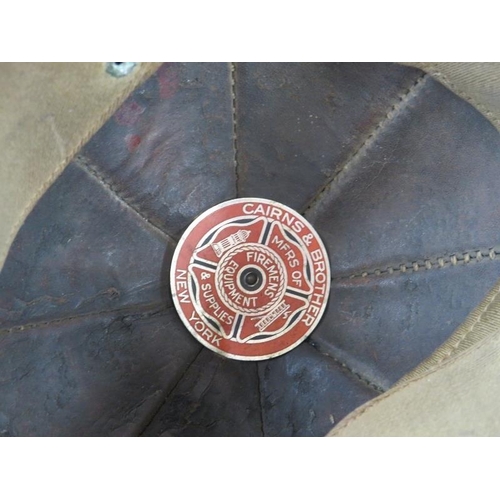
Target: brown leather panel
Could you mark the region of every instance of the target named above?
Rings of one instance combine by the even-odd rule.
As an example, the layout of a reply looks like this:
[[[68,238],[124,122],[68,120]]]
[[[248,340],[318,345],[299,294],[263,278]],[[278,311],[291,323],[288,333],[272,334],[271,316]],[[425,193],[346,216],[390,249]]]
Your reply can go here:
[[[355,371],[386,390],[401,377],[414,368],[444,342],[464,319],[474,305],[478,304],[500,275],[500,258],[493,261],[486,257],[479,263],[459,264],[441,269],[376,276],[346,280],[333,280],[329,304],[325,316],[311,338],[320,349],[333,355],[347,364]]]
[[[263,424],[266,436],[321,436],[326,434],[333,425],[354,409],[378,395],[378,391],[330,357],[320,353],[307,342],[285,355],[269,361],[259,363],[259,371],[261,379]]]
[[[258,63],[237,63],[236,68],[235,86],[237,121],[237,158],[239,166],[239,196],[258,196],[282,202],[298,210],[304,209],[329,178],[337,171],[393,106],[422,75],[421,71],[392,64],[354,64],[292,63],[280,64]]]
[[[263,432],[262,427],[257,368],[257,362],[242,362],[223,358],[206,349],[202,349],[199,355],[176,387],[169,395],[161,409],[142,435],[149,436],[167,435],[174,436],[262,436]]]
[[[386,389],[433,352],[465,318],[499,277],[498,246],[500,203],[500,178],[497,174],[500,155],[500,137],[494,127],[471,106],[434,81],[428,78],[414,95],[409,98],[396,116],[380,129],[365,151],[306,214],[326,241],[332,264],[333,285],[326,317],[313,337],[323,349],[335,355],[361,374]]]
[[[493,126],[470,105],[429,77],[397,116],[378,132],[374,142],[352,166],[347,174],[326,192],[306,215],[326,241],[329,250],[333,277],[407,263],[491,247],[500,244],[500,177],[498,173],[500,161],[500,136]]]
[[[257,378],[257,364],[223,360],[205,350],[201,350],[170,310],[164,317],[127,320],[116,337],[109,324],[123,325],[122,317],[168,306],[168,270],[172,247],[167,233],[177,236],[202,210],[236,194],[231,83],[228,64],[174,64],[165,66],[130,97],[41,200],[19,234],[0,280],[2,362],[0,368],[0,397],[4,434],[141,434],[154,435],[319,435],[350,410],[389,386],[426,357],[447,338],[500,273],[497,257],[497,190],[498,136],[494,129],[477,111],[416,70],[389,65],[236,65],[236,121],[240,195],[267,196],[300,209],[316,199],[307,213],[324,239],[332,262],[334,277],[330,305],[311,343],[263,365]],[[58,398],[59,386],[64,407],[49,406],[52,426],[44,413],[47,402]],[[296,121],[317,117],[318,121],[298,130]],[[69,389],[64,385],[68,355],[70,362]],[[96,409],[102,409],[102,393],[107,397],[101,420]],[[99,347],[107,360],[122,360],[116,365],[100,358]],[[336,108],[323,104],[328,95]],[[326,351],[338,362],[316,351]],[[316,195],[331,180],[331,187]],[[22,325],[42,322],[36,328]]]
[[[168,237],[144,221],[137,213],[122,202],[84,167],[72,163],[48,191],[27,219],[12,247],[1,276],[0,287],[0,324],[2,329],[22,324],[32,323],[98,311],[113,310],[143,304],[154,304],[164,307],[172,301],[169,293],[168,273],[174,246]]]
[[[231,104],[228,65],[166,65],[127,101],[90,144],[64,172],[31,213],[13,245],[1,277],[0,291],[2,359],[0,369],[1,433],[21,435],[128,435],[141,433],[185,372],[201,348],[181,324],[174,310],[147,321],[134,319],[144,310],[163,309],[171,304],[168,276],[174,241],[165,233],[184,229],[198,211],[235,195]],[[256,432],[261,430],[256,366],[235,363],[239,369],[246,368],[259,419]],[[238,431],[236,424],[249,417],[246,412],[236,423],[229,414],[227,424],[215,428],[217,432],[247,432],[244,423]],[[103,163],[116,168],[109,171],[88,157],[96,151],[111,159]],[[138,101],[144,120],[133,121]],[[130,156],[125,164],[111,162],[121,154]],[[133,132],[143,135],[141,144],[128,136]],[[173,84],[169,79],[171,67],[176,71]],[[180,211],[180,199],[185,203],[185,212]]]
[[[83,153],[109,181],[117,191],[156,225],[168,233],[177,237],[192,220],[202,212],[216,204],[235,196],[235,183],[232,114],[229,67],[226,63],[204,63],[194,64],[170,63],[162,66],[157,73],[134,92],[120,109],[92,139],[83,149]]]
[[[86,436],[134,435],[139,433],[155,412],[167,393],[171,390],[200,349],[199,345],[185,330],[173,309],[158,313],[106,314],[81,318],[0,336],[0,435]]]
[[[499,367],[500,361],[500,280],[468,318],[453,335],[453,344],[445,346],[444,357],[424,366],[420,373],[414,373],[412,378],[396,386],[386,393],[362,406],[343,420],[330,436],[500,436],[500,412],[498,396],[500,389]],[[467,348],[461,350],[459,342],[469,343]]]

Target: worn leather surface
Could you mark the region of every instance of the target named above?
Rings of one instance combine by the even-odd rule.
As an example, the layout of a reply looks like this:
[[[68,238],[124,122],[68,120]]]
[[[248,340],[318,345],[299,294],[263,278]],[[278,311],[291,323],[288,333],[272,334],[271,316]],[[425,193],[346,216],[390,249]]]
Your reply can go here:
[[[500,131],[500,63],[496,62],[414,62],[412,63],[403,63],[423,70],[451,90],[460,97],[469,102],[485,116]]]
[[[330,185],[306,214],[320,232],[329,249],[333,276],[330,305],[323,323],[313,337],[323,347],[384,388],[389,387],[436,349],[464,319],[500,276],[498,257],[500,200],[498,196],[500,181],[497,175],[500,155],[500,137],[494,127],[471,106],[427,76],[410,92],[394,114],[383,123],[345,171]]]
[[[220,357],[204,347],[174,389],[170,392],[163,405],[143,432],[143,436],[156,436],[160,435],[179,436],[262,436],[264,432],[262,420],[257,363],[245,363]]]
[[[285,355],[259,364],[263,427],[264,435],[286,437],[293,436],[308,437],[325,435],[336,423],[353,410],[380,394],[379,389],[350,371],[348,367],[339,363],[336,359],[322,354],[309,343],[305,342]]]
[[[343,165],[354,151],[359,148],[365,138],[398,99],[421,75],[421,71],[392,64],[252,64],[236,64],[235,90],[237,121],[237,159],[239,166],[239,196],[253,196],[267,198],[281,202],[299,211],[305,208],[316,194]]]
[[[156,74],[128,99],[118,112],[90,141],[83,149],[83,155],[93,163],[117,191],[149,220],[167,233],[178,236],[195,217],[212,206],[235,196],[235,172],[233,164],[233,126],[229,66],[225,63],[203,64],[190,64],[170,63],[162,66]]]
[[[0,271],[3,265],[11,244],[24,221],[37,202],[66,166],[71,158],[116,110],[132,90],[159,67],[157,63],[138,63],[129,75],[121,78],[115,78],[105,71],[105,63],[1,63],[0,70]]]
[[[498,397],[499,388],[498,366],[500,362],[500,280],[492,289],[467,319],[439,349],[415,371],[390,390],[352,412],[330,432],[328,436],[472,436],[479,437],[500,435],[500,417]]]
[[[433,352],[476,305],[499,276],[497,222],[500,205],[495,198],[499,152],[498,132],[474,108],[416,69],[387,64],[285,64],[167,64],[137,90],[76,157],[31,213],[12,247],[0,278],[0,375],[0,433],[26,435],[322,435],[350,411],[384,391]],[[273,361],[257,363],[226,361],[198,346],[177,319],[169,297],[168,272],[175,241],[194,217],[210,206],[236,196],[261,196],[283,202],[305,213],[325,241],[332,265],[332,292],[325,316],[307,344]]]
[[[102,311],[116,310],[132,306],[151,305],[165,307],[172,304],[169,293],[168,271],[175,244],[173,240],[150,224],[101,183],[92,171],[80,162],[72,162],[61,177],[51,187],[30,215],[15,241],[3,272],[0,284],[0,320],[3,328]]]
[[[2,334],[0,338],[0,436],[95,436],[136,435],[141,431],[199,350],[199,345],[185,331],[174,310],[152,311],[137,309],[128,314],[102,313]]]

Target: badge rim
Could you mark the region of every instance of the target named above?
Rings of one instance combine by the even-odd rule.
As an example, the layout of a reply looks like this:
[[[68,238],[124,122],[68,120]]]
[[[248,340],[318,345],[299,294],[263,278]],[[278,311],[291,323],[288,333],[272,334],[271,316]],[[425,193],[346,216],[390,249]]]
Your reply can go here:
[[[330,298],[331,280],[331,274],[329,254],[321,238],[311,223],[301,214],[294,209],[282,203],[265,198],[251,197],[245,197],[243,198],[236,198],[222,202],[210,208],[203,212],[194,219],[184,231],[175,248],[171,263],[170,272],[170,288],[172,300],[178,316],[190,334],[200,343],[205,347],[218,354],[226,358],[242,361],[261,361],[271,359],[283,355],[297,347],[309,337],[314,331],[322,318]],[[309,329],[309,331],[288,347],[274,353],[256,356],[244,356],[236,354],[232,354],[217,347],[204,339],[194,331],[179,302],[176,289],[173,285],[176,281],[175,274],[178,258],[184,243],[190,235],[193,229],[198,225],[200,221],[213,213],[226,207],[236,204],[245,202],[262,203],[269,204],[288,211],[292,211],[306,226],[311,231],[324,255],[326,263],[325,270],[326,278],[325,299],[315,320]]]

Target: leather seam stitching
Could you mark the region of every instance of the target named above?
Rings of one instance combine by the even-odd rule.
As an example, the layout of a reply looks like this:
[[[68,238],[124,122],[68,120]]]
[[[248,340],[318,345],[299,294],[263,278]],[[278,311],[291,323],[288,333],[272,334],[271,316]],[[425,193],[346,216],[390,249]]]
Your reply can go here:
[[[432,371],[426,372],[420,376],[407,382],[405,385],[397,386],[394,392],[390,391],[387,392],[367,404],[365,408],[355,415],[343,425],[335,428],[335,432],[346,429],[354,422],[358,419],[371,408],[388,397],[410,386],[424,378],[436,372],[441,367],[444,360],[442,360],[433,367]],[[481,317],[486,313],[500,293],[500,288],[488,302],[481,314]],[[462,356],[458,356],[449,360],[448,365],[455,364]],[[476,321],[473,326],[477,325],[478,321]],[[476,348],[482,344],[482,343],[476,345]]]
[[[237,119],[236,102],[236,66],[233,61],[230,65],[230,76],[231,98],[232,113],[233,143],[234,157],[233,159],[235,175],[236,199],[239,197],[239,185],[240,181],[239,176],[238,151]]]
[[[381,394],[386,392],[386,390],[358,373],[345,363],[341,361],[334,356],[329,353],[323,351],[319,349],[315,342],[308,340],[307,343],[312,347],[319,353],[331,359],[342,368],[349,372],[366,385],[375,390]]]
[[[0,254],[0,258],[5,257],[8,253],[14,238],[26,218],[32,210],[37,201],[42,195],[53,183],[72,159],[82,147],[95,133],[112,114],[128,94],[156,71],[157,67],[153,67],[138,78],[131,81],[117,96],[98,118],[89,127],[87,131],[77,143],[57,166],[49,177],[39,188],[30,199],[14,224],[8,236],[8,248]]]
[[[259,401],[259,412],[261,432],[262,436],[265,437],[266,435],[265,431],[264,416],[263,394],[262,391],[261,377],[258,363],[255,363],[256,367],[257,377],[257,389]]]
[[[435,269],[441,269],[460,265],[464,265],[478,263],[484,261],[491,261],[496,260],[500,253],[494,247],[484,250],[476,250],[464,252],[457,252],[431,259],[420,259],[410,262],[408,261],[398,265],[389,266],[385,268],[380,267],[370,270],[343,276],[332,277],[332,281],[347,280],[351,279],[364,278],[372,276],[380,276],[396,274],[413,273],[421,271],[429,271]]]
[[[120,193],[118,189],[114,186],[110,180],[98,170],[98,166],[93,163],[86,157],[82,155],[78,155],[75,159],[75,163],[90,173],[93,177],[97,179],[104,188],[109,191],[123,204],[134,212],[142,220],[148,225],[152,227],[155,232],[160,232],[162,236],[175,243],[177,243],[176,239],[154,223],[148,219],[146,215],[140,211],[139,207],[132,202]]]
[[[162,391],[162,396],[160,402],[157,406],[155,410],[151,412],[149,417],[145,424],[142,425],[142,430],[140,430],[135,434],[138,436],[143,436],[144,434],[152,424],[156,417],[160,412],[167,402],[169,398],[177,388],[184,379],[188,372],[198,359],[201,354],[203,350],[203,345],[199,349],[191,361],[186,367],[175,383],[170,390],[166,391]]]
[[[300,213],[305,214],[320,200],[331,185],[336,183],[337,179],[348,170],[353,162],[360,156],[374,143],[385,128],[385,126],[398,116],[405,109],[408,102],[413,96],[415,96],[429,78],[427,74],[422,74],[412,85],[399,95],[397,99],[386,113],[376,125],[371,130],[361,144],[350,156],[344,163],[340,170],[327,180],[325,184],[316,194],[308,204]]]
[[[17,325],[12,327],[0,330],[0,335],[23,331],[35,328],[43,327],[55,324],[58,324],[76,319],[82,319],[100,315],[122,313],[131,312],[126,316],[137,316],[138,319],[146,318],[155,315],[159,315],[167,312],[175,306],[170,305],[169,306],[156,309],[142,313],[137,314],[133,314],[133,310],[130,306],[124,308],[105,310],[94,311],[92,312],[75,315],[37,322],[30,323],[21,325]]]

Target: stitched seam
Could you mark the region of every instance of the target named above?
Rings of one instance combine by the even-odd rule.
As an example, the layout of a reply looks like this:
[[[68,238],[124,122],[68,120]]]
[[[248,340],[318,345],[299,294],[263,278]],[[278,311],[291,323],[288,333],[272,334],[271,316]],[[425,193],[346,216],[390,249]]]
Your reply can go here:
[[[257,388],[259,400],[259,405],[260,413],[259,411],[260,420],[260,424],[262,436],[264,437],[266,436],[265,432],[264,423],[264,412],[263,397],[261,387],[261,380],[260,375],[259,364],[255,362],[257,374]]]
[[[19,325],[5,329],[0,330],[0,335],[12,333],[51,325],[58,324],[76,319],[83,319],[101,315],[123,313],[129,312],[128,316],[138,317],[136,319],[142,319],[156,315],[160,315],[169,311],[174,306],[169,304],[169,306],[156,309],[143,313],[133,314],[133,310],[130,306],[123,308],[97,311],[64,317],[21,325]]]
[[[33,208],[36,202],[41,196],[52,184],[69,162],[81,148],[95,133],[112,114],[131,92],[135,88],[150,76],[157,68],[154,66],[143,74],[136,80],[132,80],[112,102],[89,128],[80,141],[70,151],[62,161],[58,165],[49,177],[40,187],[30,199],[10,231],[7,241],[8,248],[0,254],[0,261],[7,255],[11,244],[20,227]]]
[[[204,348],[200,346],[199,350],[193,358],[191,362],[185,368],[180,376],[172,387],[168,392],[162,390],[163,395],[155,411],[152,412],[150,417],[147,421],[142,427],[142,430],[138,431],[136,435],[139,436],[143,436],[163,407],[167,403],[168,399],[177,388],[182,381],[185,377],[190,369],[198,359]]]
[[[353,416],[350,420],[346,421],[344,425],[340,426],[335,429],[336,432],[346,429],[354,422],[375,405],[396,393],[410,386],[428,376],[436,372],[443,363],[444,359],[442,359],[429,371],[426,372],[416,378],[409,380],[406,384],[396,387],[394,391],[388,391],[379,397],[368,403],[366,405],[359,413]],[[500,294],[500,288],[488,302],[478,318],[466,334],[466,337],[479,322],[492,305],[494,301]],[[448,366],[456,363],[462,356],[457,356],[449,361]],[[465,339],[461,339],[457,345]],[[478,347],[479,343],[475,346]]]
[[[447,359],[456,351],[462,342],[466,340],[473,331],[477,325],[481,322],[484,315],[489,309],[493,302],[500,293],[499,289],[491,298],[491,299],[487,302],[479,315],[473,323],[468,330],[461,335],[458,340],[450,349],[447,353],[443,355],[442,359],[437,362],[439,364],[443,363]]]
[[[495,125],[500,126],[500,121],[492,111],[488,108],[479,102],[464,91],[456,87],[456,85],[449,80],[448,77],[439,70],[435,64],[423,64],[422,66],[424,70],[429,72],[432,76],[443,81],[453,92],[462,98],[468,100],[472,104],[485,115],[491,120]]]
[[[139,207],[124,196],[98,169],[96,165],[91,163],[89,159],[84,156],[80,155],[75,158],[74,163],[90,173],[99,183],[102,186],[108,191],[120,202],[135,213],[138,217],[156,232],[160,232],[162,236],[175,243],[178,241],[172,236],[167,233],[160,227],[150,220],[140,211]]]
[[[344,369],[354,376],[366,385],[378,392],[379,394],[386,392],[386,390],[367,378],[364,377],[354,370],[352,368],[329,353],[323,351],[318,347],[316,343],[308,339],[307,342],[312,347],[319,353],[326,356],[334,361]]]
[[[234,156],[233,160],[235,173],[236,197],[239,197],[239,185],[240,181],[239,176],[238,151],[237,121],[236,102],[236,67],[235,63],[230,63],[230,76],[231,96],[232,114],[233,136],[233,144]]]
[[[332,280],[344,280],[360,278],[364,278],[372,276],[380,276],[396,274],[413,273],[421,271],[428,271],[434,269],[441,269],[459,265],[464,265],[478,263],[484,261],[493,261],[500,255],[500,251],[495,250],[495,248],[490,248],[485,250],[475,250],[461,253],[457,252],[432,259],[417,260],[412,262],[407,262],[397,265],[389,266],[385,268],[378,268],[340,277],[333,277]]]
[[[351,419],[343,424],[345,425],[340,425],[330,431],[334,430],[338,433],[339,431],[347,429],[350,425],[358,419],[371,408],[380,401],[384,400],[392,394],[391,392],[387,392],[367,403],[367,406]]]
[[[375,142],[386,126],[394,120],[405,108],[410,99],[418,93],[428,79],[428,75],[424,74],[417,79],[412,85],[399,95],[397,101],[393,104],[389,110],[374,127],[362,143],[345,162],[340,170],[331,177],[309,203],[300,213],[304,214],[309,211],[322,197],[325,192],[331,185],[336,183],[339,177],[347,171],[358,157],[363,155],[368,148]]]

